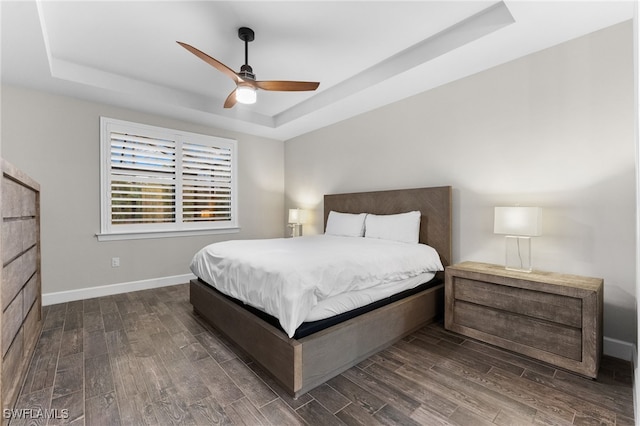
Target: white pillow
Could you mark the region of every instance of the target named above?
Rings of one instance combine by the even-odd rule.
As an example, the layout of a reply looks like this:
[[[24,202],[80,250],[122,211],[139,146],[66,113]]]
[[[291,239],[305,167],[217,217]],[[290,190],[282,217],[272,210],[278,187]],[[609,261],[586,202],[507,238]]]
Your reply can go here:
[[[411,212],[389,215],[381,215],[367,214],[365,222],[365,237],[391,240],[416,244],[419,242],[419,236],[421,211],[411,211]]]
[[[330,211],[328,216],[325,234],[329,235],[342,236],[362,237],[364,234],[365,221],[366,213],[357,214],[343,213],[334,211]]]

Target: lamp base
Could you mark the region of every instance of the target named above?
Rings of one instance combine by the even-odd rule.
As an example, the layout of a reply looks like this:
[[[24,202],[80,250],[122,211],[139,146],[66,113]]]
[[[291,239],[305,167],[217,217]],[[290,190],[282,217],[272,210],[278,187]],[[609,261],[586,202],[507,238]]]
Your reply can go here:
[[[302,236],[302,224],[288,224],[288,227],[291,228],[290,237],[297,237]]]
[[[506,250],[506,258],[505,269],[508,270],[524,272],[532,272],[531,253],[531,237],[515,236],[505,236]]]

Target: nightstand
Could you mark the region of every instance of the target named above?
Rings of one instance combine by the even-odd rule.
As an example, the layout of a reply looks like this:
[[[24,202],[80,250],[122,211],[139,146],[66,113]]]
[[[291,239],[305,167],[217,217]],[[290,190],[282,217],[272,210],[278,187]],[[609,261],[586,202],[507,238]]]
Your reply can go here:
[[[602,350],[603,279],[538,271],[528,273],[506,270],[503,266],[473,262],[465,262],[445,268],[445,328],[463,335],[513,351],[591,378],[597,377]]]

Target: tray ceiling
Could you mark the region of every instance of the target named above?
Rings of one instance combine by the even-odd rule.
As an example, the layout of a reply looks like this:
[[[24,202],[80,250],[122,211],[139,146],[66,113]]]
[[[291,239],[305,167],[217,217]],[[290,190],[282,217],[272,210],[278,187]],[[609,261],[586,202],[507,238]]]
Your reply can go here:
[[[218,127],[285,140],[557,44],[632,18],[634,1],[498,1],[359,1],[341,2],[319,1],[238,1],[232,2],[210,1],[7,1],[0,3],[2,48],[2,82],[124,107]],[[229,78],[186,51],[176,41],[189,43],[238,71],[244,60],[244,47],[236,32],[240,26],[252,27],[257,39],[249,45],[249,61],[259,80],[300,80],[321,82],[316,92],[259,92],[255,105],[238,105],[229,111],[222,108],[225,99],[235,86]]]

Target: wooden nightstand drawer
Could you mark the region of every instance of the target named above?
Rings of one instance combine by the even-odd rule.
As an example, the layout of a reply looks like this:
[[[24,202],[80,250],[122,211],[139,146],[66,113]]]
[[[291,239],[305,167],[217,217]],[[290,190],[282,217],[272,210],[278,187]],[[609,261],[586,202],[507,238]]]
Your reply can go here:
[[[581,299],[576,298],[501,285],[454,276],[456,289],[456,299],[461,300],[488,307],[520,314],[531,317],[550,321],[574,327],[581,327],[582,322],[581,313]]]
[[[494,309],[457,300],[454,315],[454,323],[463,327],[474,329],[492,336],[529,347],[534,350],[541,350],[579,361],[582,355],[581,330],[542,320],[502,310]]]
[[[602,350],[602,291],[603,283],[601,279],[543,272],[528,273],[509,271],[500,266],[473,262],[467,262],[446,268],[445,293],[445,327],[449,330],[529,356],[590,377],[596,377]]]

